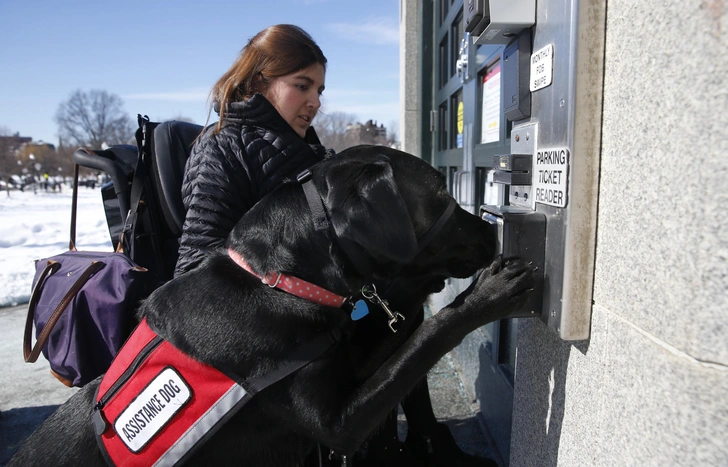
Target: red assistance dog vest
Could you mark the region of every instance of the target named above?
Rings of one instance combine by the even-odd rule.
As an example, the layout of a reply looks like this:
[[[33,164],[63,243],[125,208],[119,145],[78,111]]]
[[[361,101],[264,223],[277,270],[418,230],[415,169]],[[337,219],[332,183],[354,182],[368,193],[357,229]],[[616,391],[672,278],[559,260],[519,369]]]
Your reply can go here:
[[[195,360],[180,351],[149,328],[145,319],[137,328],[116,357],[100,384],[95,399],[94,425],[101,450],[110,465],[125,466],[175,465],[190,455],[197,444],[218,429],[227,418],[236,412],[250,397],[243,386],[215,368]]]
[[[256,393],[316,359],[341,338],[340,330],[335,329],[330,333],[323,333],[298,347],[270,373],[238,382],[216,368],[193,359],[156,334],[143,319],[119,352],[97,389],[93,419],[96,436],[100,449],[108,464],[114,466],[158,466],[177,465],[185,461]]]

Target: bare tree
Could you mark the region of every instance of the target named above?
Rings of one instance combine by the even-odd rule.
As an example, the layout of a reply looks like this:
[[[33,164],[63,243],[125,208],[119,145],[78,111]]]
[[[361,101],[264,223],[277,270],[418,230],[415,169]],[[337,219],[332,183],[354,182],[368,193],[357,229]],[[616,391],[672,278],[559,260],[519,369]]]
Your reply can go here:
[[[17,160],[15,156],[14,151],[10,144],[9,137],[12,136],[11,131],[6,127],[2,126],[0,129],[0,175],[5,181],[12,174],[14,174],[17,170]]]
[[[70,96],[68,100],[61,103],[58,108],[54,119],[59,128],[59,137],[63,145],[85,146],[91,148],[100,148],[104,142],[109,145],[131,143],[133,139],[132,120],[123,108],[123,101],[116,95],[103,90],[92,90],[87,93],[77,89]]]
[[[398,121],[392,120],[389,124],[387,132],[386,144],[390,147],[397,148],[395,149],[400,149],[401,147],[397,132],[397,131],[394,129],[398,127]]]
[[[340,112],[335,112],[329,113],[319,112],[316,117],[313,123],[320,140],[324,147],[333,149],[337,152],[341,151],[352,144],[347,143],[347,127],[356,121],[356,115]]]

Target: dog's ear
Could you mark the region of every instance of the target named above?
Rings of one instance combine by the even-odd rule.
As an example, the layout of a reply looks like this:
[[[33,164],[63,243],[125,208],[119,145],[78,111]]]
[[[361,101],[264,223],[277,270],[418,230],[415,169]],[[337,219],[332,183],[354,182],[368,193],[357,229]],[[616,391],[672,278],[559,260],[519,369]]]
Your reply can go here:
[[[337,236],[356,242],[375,258],[383,257],[398,262],[406,262],[414,256],[417,250],[417,241],[407,208],[394,180],[392,168],[387,157],[380,154],[364,160],[355,157],[344,158],[325,172],[327,186],[326,203],[332,225]]]

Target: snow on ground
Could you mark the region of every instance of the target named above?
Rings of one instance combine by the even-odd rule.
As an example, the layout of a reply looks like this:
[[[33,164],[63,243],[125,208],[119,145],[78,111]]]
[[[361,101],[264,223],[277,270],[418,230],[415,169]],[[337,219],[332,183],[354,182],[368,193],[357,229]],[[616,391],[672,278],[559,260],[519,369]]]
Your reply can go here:
[[[39,190],[35,195],[31,189],[24,192],[18,191],[0,192],[0,308],[25,303],[29,300],[33,278],[35,274],[35,260],[55,255],[67,251],[69,246],[72,191],[68,185],[64,185],[61,192],[47,192]],[[112,247],[105,218],[100,188],[80,187],[79,191],[76,233],[76,245],[78,250],[99,251],[111,251]]]

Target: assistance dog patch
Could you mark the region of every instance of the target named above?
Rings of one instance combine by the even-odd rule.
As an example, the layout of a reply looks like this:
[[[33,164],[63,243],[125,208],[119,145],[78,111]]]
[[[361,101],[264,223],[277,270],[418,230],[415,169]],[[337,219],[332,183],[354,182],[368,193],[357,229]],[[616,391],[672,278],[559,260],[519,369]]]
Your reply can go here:
[[[140,451],[172,418],[176,413],[189,403],[192,397],[192,392],[188,384],[173,367],[165,367],[123,411],[114,422],[114,429],[121,441],[134,453]]]

